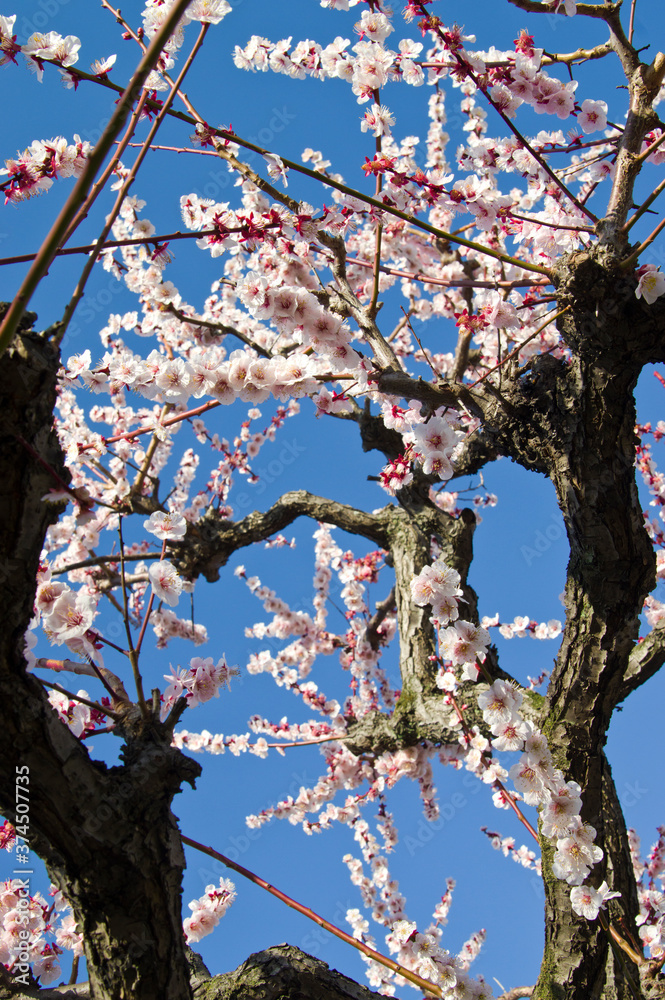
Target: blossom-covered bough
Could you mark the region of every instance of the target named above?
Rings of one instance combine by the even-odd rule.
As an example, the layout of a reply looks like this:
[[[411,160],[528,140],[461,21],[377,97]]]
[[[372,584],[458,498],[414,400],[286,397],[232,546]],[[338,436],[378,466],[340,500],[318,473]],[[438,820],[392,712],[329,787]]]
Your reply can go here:
[[[50,32],[16,40],[13,17],[0,16],[0,50],[10,72],[60,73],[67,88],[105,87],[118,103],[95,148],[77,137],[36,140],[0,172],[6,201],[17,205],[70,176],[77,182],[12,302],[2,310],[0,377],[2,423],[0,807],[8,819],[0,845],[18,852],[28,843],[42,856],[58,891],[53,905],[8,880],[0,894],[0,960],[8,990],[56,981],[61,950],[85,955],[91,998],[223,996],[224,980],[206,980],[187,947],[215,929],[237,891],[226,879],[180,911],[184,843],[222,857],[180,830],[169,808],[173,796],[201,772],[191,752],[268,754],[320,742],[326,770],[314,787],[247,818],[252,827],[283,817],[311,832],[339,822],[351,828],[360,854],[343,859],[381,938],[358,908],[346,915],[374,987],[387,994],[409,982],[433,997],[491,997],[491,987],[468,970],[484,936],[475,934],[457,956],[441,946],[453,887],[450,883],[427,928],[417,929],[389,872],[387,857],[397,842],[388,792],[403,777],[418,781],[426,818],[438,817],[432,765],[464,767],[492,789],[495,806],[516,811],[531,839],[523,846],[488,830],[494,844],[543,876],[546,895],[545,946],[539,982],[515,995],[572,1000],[662,997],[665,950],[662,836],[645,865],[626,825],[603,747],[614,708],[656,673],[665,658],[661,604],[650,594],[664,569],[664,531],[642,513],[635,464],[661,507],[664,493],[650,445],[664,429],[637,425],[633,391],[645,364],[665,361],[665,278],[650,255],[663,223],[641,232],[665,181],[649,189],[651,166],[665,159],[661,119],[665,54],[645,62],[632,37],[636,2],[584,4],[568,0],[507,0],[543,29],[556,13],[594,24],[596,45],[556,54],[526,31],[484,52],[451,20],[455,6],[409,0],[401,17],[378,0],[323,0],[346,34],[329,44],[255,37],[233,54],[236,67],[350,86],[360,106],[368,155],[350,180],[312,147],[296,163],[215,122],[219,108],[193,105],[180,86],[194,58],[232,8],[223,0],[147,2],[140,31],[102,0],[144,54],[128,87],[112,81],[113,56],[84,73],[76,67],[79,39]],[[272,617],[248,632],[270,646],[249,657],[248,674],[267,673],[303,702],[308,722],[251,718],[247,734],[184,730],[183,714],[232,686],[234,671],[218,651],[151,676],[144,649],[180,638],[200,646],[207,632],[183,607],[201,577],[214,584],[233,555],[259,542],[289,545],[282,532],[300,517],[316,523],[313,613],[296,610],[241,566],[235,571]],[[553,482],[570,545],[563,624],[479,617],[478,596],[467,582],[478,510],[495,499],[483,492],[469,505],[455,485],[502,455]],[[237,516],[234,489],[241,475],[256,484],[255,459],[303,406],[325,420],[355,423],[384,507],[368,511],[293,487],[264,511]],[[212,202],[182,188],[183,232],[158,234],[138,193],[148,149],[221,158],[237,185],[227,203]],[[96,262],[137,297],[135,310],[110,316],[96,345],[60,361],[59,349]],[[544,696],[518,684],[490,641],[493,627],[510,637],[563,638]],[[59,255],[78,253],[87,261],[63,317],[41,334],[26,306]],[[180,295],[169,246],[184,238],[218,261],[220,278],[192,304]],[[285,974],[282,996],[317,977],[322,996],[370,995],[366,989],[338,982],[321,964],[287,948],[270,957]],[[626,103],[612,115],[599,94],[578,93],[577,67],[614,58]],[[429,134],[418,141],[385,102],[399,85],[428,107]],[[345,703],[323,693],[314,680],[319,657],[338,655],[351,683]],[[115,201],[94,245],[73,246],[72,238],[106,185]],[[109,769],[93,760],[84,742],[93,733],[121,737],[120,763]],[[123,621],[123,643],[106,638],[94,623],[102,601]],[[348,622],[338,635],[327,618],[334,577]],[[395,638],[399,645],[399,690],[390,683],[381,655]],[[29,828],[14,796],[23,766],[30,774]],[[309,917],[330,924],[241,866],[223,860]],[[167,118],[182,131],[180,146],[161,145],[156,133]],[[454,154],[443,126],[452,108],[464,122]],[[297,198],[301,176],[322,186],[317,207]],[[340,547],[340,530],[372,544],[359,558]],[[57,681],[61,670],[86,676],[86,688],[74,693]],[[371,607],[367,584],[379,582],[384,596]],[[190,435],[179,460],[173,449],[177,432]],[[636,644],[643,609],[652,632]],[[393,295],[402,310],[384,324]],[[362,810],[379,810],[374,828]]]

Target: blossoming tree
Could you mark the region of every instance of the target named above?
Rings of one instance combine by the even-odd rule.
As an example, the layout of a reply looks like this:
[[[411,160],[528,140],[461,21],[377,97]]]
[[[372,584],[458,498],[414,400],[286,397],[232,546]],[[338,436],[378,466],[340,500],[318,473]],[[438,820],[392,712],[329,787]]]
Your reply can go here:
[[[380,0],[321,0],[341,34],[328,44],[254,36],[232,56],[238,69],[336,82],[357,97],[368,154],[352,178],[310,147],[297,163],[216,122],[216,106],[195,106],[182,88],[191,64],[233,8],[224,0],[147,0],[140,27],[103,2],[140,58],[129,84],[113,80],[115,57],[78,69],[79,38],[50,31],[17,37],[14,16],[0,16],[0,48],[9,73],[59,74],[67,88],[107,88],[112,116],[94,147],[77,136],[37,139],[0,172],[6,201],[16,205],[73,177],[74,187],[2,314],[0,373],[2,431],[1,608],[0,845],[13,853],[15,869],[0,891],[0,964],[6,995],[51,995],[65,950],[85,959],[89,984],[69,984],[69,996],[173,1000],[195,996],[255,995],[370,996],[369,992],[293,948],[271,949],[231,976],[210,977],[188,947],[216,928],[238,889],[225,878],[182,911],[183,844],[220,859],[217,851],[184,835],[170,810],[173,796],[202,771],[196,754],[248,751],[259,756],[320,742],[325,771],[315,785],[247,819],[254,828],[278,817],[320,832],[337,823],[350,827],[359,853],[344,859],[366,909],[349,909],[350,932],[335,931],[363,952],[374,990],[454,998],[493,997],[491,986],[469,970],[482,936],[454,955],[442,946],[452,884],[425,927],[412,922],[387,861],[398,840],[389,793],[401,778],[418,781],[426,819],[438,817],[432,765],[466,769],[524,823],[525,846],[493,834],[494,843],[543,876],[546,899],[544,956],[538,981],[503,996],[608,1000],[665,997],[664,831],[645,863],[627,826],[603,747],[614,708],[655,674],[665,658],[661,604],[651,595],[663,566],[664,529],[641,510],[635,466],[661,506],[664,488],[650,449],[665,427],[637,426],[633,390],[645,364],[665,361],[665,278],[650,255],[661,227],[646,224],[665,181],[650,189],[652,166],[663,162],[665,54],[643,54],[634,38],[636,3],[509,0],[535,27],[484,51],[450,19],[461,5],[412,0],[396,15]],[[235,553],[256,543],[289,544],[281,533],[299,517],[314,521],[316,562],[311,613],[296,609],[240,566],[235,571],[271,617],[248,632],[269,646],[250,656],[246,671],[269,676],[303,702],[302,722],[252,717],[247,735],[184,730],[183,714],[221,694],[236,673],[219,651],[171,669],[145,649],[205,642],[205,628],[185,606],[200,581],[216,582]],[[486,493],[467,505],[457,482],[503,456],[552,480],[571,546],[564,597],[565,623],[479,617],[479,598],[468,582],[473,534]],[[300,407],[324,421],[356,426],[380,500],[371,511],[293,487],[270,506],[243,516],[234,507],[239,476],[257,483],[254,460]],[[138,194],[149,149],[221,159],[236,187],[225,204],[190,192],[183,167],[180,232],[158,232]],[[59,357],[87,285],[102,268],[134,296],[135,309],[108,317],[98,345]],[[27,305],[61,255],[78,253],[85,262],[62,317],[40,333]],[[493,633],[562,640],[551,676],[523,685],[493,642]],[[181,294],[168,245],[185,238],[218,263],[220,277],[191,301]],[[624,106],[611,122],[607,102],[576,79],[595,60],[610,63]],[[420,145],[387,102],[398,91],[426,110],[430,127]],[[565,17],[593,29],[594,45],[554,52],[553,27]],[[51,903],[19,877],[30,849],[42,856],[54,885]],[[73,247],[75,233],[110,186],[114,200],[93,244]],[[311,679],[325,657],[338,657],[346,676],[338,701]],[[85,741],[94,733],[122,748],[113,767],[97,761]],[[116,643],[98,624],[101,606],[109,605],[125,631]],[[344,629],[336,633],[327,611],[334,580],[344,607]],[[221,860],[320,922],[320,918],[230,859]],[[452,151],[444,125],[452,109],[461,116],[460,145]],[[344,531],[370,544],[361,556],[343,548]],[[395,691],[386,663],[397,646],[400,679]],[[58,681],[62,672],[87,678],[77,692]],[[157,135],[165,122],[180,141],[166,148]],[[273,413],[264,431],[256,431],[260,405]],[[320,198],[312,205],[297,190],[305,182]],[[238,432],[228,441],[222,432],[237,416]],[[380,601],[370,600],[369,583],[383,587]],[[637,643],[643,611],[650,631]]]

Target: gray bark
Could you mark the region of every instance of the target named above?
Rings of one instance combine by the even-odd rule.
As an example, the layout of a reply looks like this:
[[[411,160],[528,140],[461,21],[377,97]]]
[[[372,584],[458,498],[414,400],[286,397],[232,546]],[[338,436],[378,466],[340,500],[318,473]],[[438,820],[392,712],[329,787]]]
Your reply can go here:
[[[251,955],[233,972],[211,976],[200,957],[189,948],[187,957],[193,1000],[325,1000],[372,1000],[381,996],[329,967],[326,963],[310,956],[293,946],[281,944]],[[12,992],[0,986],[0,1000],[93,1000],[89,982],[75,985],[40,990],[36,988]]]

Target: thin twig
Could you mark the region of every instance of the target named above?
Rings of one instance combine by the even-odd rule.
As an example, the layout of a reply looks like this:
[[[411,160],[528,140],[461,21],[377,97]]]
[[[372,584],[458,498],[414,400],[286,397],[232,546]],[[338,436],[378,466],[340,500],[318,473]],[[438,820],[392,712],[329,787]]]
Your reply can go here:
[[[70,699],[81,703],[112,718],[116,721],[119,721],[121,717],[117,713],[105,706],[101,705],[78,694],[74,694],[58,684],[47,681],[41,678],[37,677],[40,683],[47,687],[65,695]]]
[[[393,960],[381,954],[334,925],[310,909],[287,895],[257,875],[213,849],[205,846],[182,834],[182,842],[219,861],[242,876],[265,890],[293,909],[302,914],[370,958],[411,982],[427,994],[442,998],[443,992],[439,986],[424,979],[412,971],[405,968]]]
[[[52,576],[56,576],[81,568],[96,566],[100,566],[105,563],[120,563],[120,554],[106,556],[98,556],[84,560],[69,564],[59,569],[52,570]],[[132,556],[126,554],[124,558],[125,562],[132,561],[139,561],[157,559],[161,557],[156,553],[144,553]]]
[[[599,910],[598,915],[600,924],[607,935],[613,952],[621,967],[626,981],[630,991],[635,1000],[641,1000],[642,994],[635,984],[622,952],[628,947],[626,943],[616,931],[609,923],[603,911]]]
[[[273,357],[273,353],[262,347],[244,334],[235,328],[222,323],[218,323],[204,320],[198,317],[189,315],[176,308],[172,303],[167,303],[166,310],[174,315],[183,322],[187,323],[194,326],[200,326],[222,334],[234,336],[253,349],[262,356],[269,359]]]
[[[0,353],[4,352],[12,341],[21,319],[38,285],[48,270],[56,252],[69,228],[72,220],[83,203],[95,178],[123,125],[138,93],[156,64],[167,41],[192,0],[176,0],[140,62],[130,82],[124,91],[99,142],[93,147],[75,186],[53,225],[0,326]]]
[[[634,161],[635,164],[640,165],[665,141],[665,131],[663,131],[659,137],[655,140],[645,149],[639,154],[635,156]]]
[[[373,288],[368,309],[369,316],[374,319],[376,317],[379,291],[380,270],[381,258],[381,250],[383,227],[379,218],[376,225],[375,246],[373,276]],[[375,199],[379,200],[383,185],[383,177],[382,173],[376,173]],[[381,132],[376,138],[376,153],[379,157],[382,152],[382,147]],[[380,94],[378,90],[374,90],[374,97],[376,105],[380,107]]]
[[[109,234],[150,147],[151,143],[164,120],[179,88],[203,42],[210,25],[205,23],[201,25],[199,34],[178,76],[151,127],[140,151],[128,174],[124,179],[110,213],[107,217],[98,242],[102,245]],[[101,251],[101,246],[97,246],[89,256],[75,290],[68,304],[62,319],[58,333],[57,342],[62,340],[78,303],[82,297],[88,278]],[[128,130],[129,138],[141,114],[149,93],[144,90],[139,101]]]
[[[562,309],[550,314],[547,319],[538,329],[522,342],[496,366],[488,371],[469,387],[471,389],[486,379],[510,360],[519,354],[524,347],[544,330],[549,325],[562,315],[568,311],[572,306],[568,305]]]
[[[633,40],[635,14],[636,10],[637,0],[632,0],[631,5],[629,28],[628,41],[631,45]]]
[[[620,232],[627,233],[643,214],[648,210],[650,206],[665,189],[665,180],[663,180],[645,200],[632,217],[624,225]]]
[[[637,247],[629,257],[622,261],[619,267],[623,270],[628,270],[632,268],[638,260],[640,255],[647,249],[656,238],[665,226],[665,219],[663,219],[647,238]]]
[[[143,484],[147,476],[155,453],[160,442],[158,429],[155,429],[152,440],[145,452],[145,457],[141,467],[131,488],[131,494],[137,496],[141,494]],[[168,403],[163,406],[158,425],[160,429],[162,421],[174,406]]]
[[[154,588],[152,588],[150,596],[136,647],[136,652],[137,660],[144,638],[148,621],[150,617],[155,595]],[[166,553],[166,539],[163,539],[160,560],[163,560]]]
[[[546,221],[516,214],[512,212],[506,212],[504,217],[527,222],[542,226],[553,228],[559,230],[568,230],[576,232],[586,232],[592,234],[596,232],[595,227],[566,225],[559,223]]]
[[[385,273],[410,280],[442,287],[463,288],[479,288],[496,289],[505,288],[510,289],[520,287],[545,287],[550,283],[527,279],[518,279],[511,281],[494,280],[482,281],[476,281],[466,278],[454,279],[445,279],[428,276],[422,273],[404,271],[382,264],[379,269]],[[375,266],[372,262],[350,257],[345,262],[358,266],[369,268]]]
[[[124,544],[122,532],[122,515],[118,515],[118,526],[120,545],[120,552],[121,586],[123,598],[123,616],[128,642],[128,653],[134,677],[138,700],[144,718],[148,719],[149,713],[143,691],[142,680],[138,663],[138,655],[133,643],[130,624],[124,555]]]
[[[153,245],[183,239],[198,239],[208,235],[212,236],[219,232],[215,229],[187,233],[177,232],[164,235],[120,240],[107,240],[100,245],[98,240],[93,244],[76,247],[61,247],[56,250],[55,256],[63,256],[77,254],[87,254],[97,249],[104,250],[137,245]],[[0,258],[0,266],[11,264],[30,262],[36,259],[38,253],[32,253],[3,258]],[[239,226],[237,231],[241,231]]]

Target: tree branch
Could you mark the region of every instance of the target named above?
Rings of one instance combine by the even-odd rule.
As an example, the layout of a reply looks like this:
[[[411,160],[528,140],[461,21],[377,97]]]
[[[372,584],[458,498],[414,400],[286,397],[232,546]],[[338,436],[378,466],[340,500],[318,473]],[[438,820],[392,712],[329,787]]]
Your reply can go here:
[[[304,1000],[304,998],[322,997],[332,1000],[379,1000],[379,995],[334,970],[330,970],[327,964],[306,954],[297,948],[286,944],[280,944],[252,955],[233,972],[216,976],[202,983],[194,992],[195,1000],[236,1000],[240,998],[259,997],[263,1000]]]
[[[656,674],[665,661],[665,622],[661,622],[653,628],[647,636],[634,647],[629,657],[628,664],[624,673],[622,684],[618,693],[618,701],[622,700]]]
[[[368,514],[353,507],[301,491],[286,492],[265,514],[255,511],[239,522],[223,520],[215,509],[209,508],[204,517],[189,529],[186,542],[180,547],[182,554],[176,557],[181,573],[192,580],[202,574],[210,583],[219,579],[219,570],[238,549],[266,539],[280,531],[302,515],[321,522],[333,524],[353,534],[361,535],[384,547],[387,543],[386,529],[381,517]]]
[[[590,49],[585,49],[581,48],[567,54],[551,53],[544,53],[542,60],[542,65],[550,65],[560,63],[570,65],[580,62],[602,58],[614,50],[610,41],[600,44]]]
[[[589,17],[598,18],[608,21],[608,17],[618,13],[621,7],[622,0],[618,0],[618,2],[601,4],[595,4],[577,3],[577,15],[582,14]],[[529,13],[540,13],[551,14],[559,5],[559,0],[523,0],[507,0],[513,5]]]
[[[441,382],[436,384],[425,382],[420,378],[416,379],[402,371],[387,370],[380,373],[377,378],[377,387],[380,392],[409,400],[416,399],[433,409],[444,407],[459,409],[462,404],[472,415],[484,418],[485,414],[481,405],[484,401],[483,394],[471,391],[468,386],[459,383]]]
[[[333,254],[334,259],[331,268],[337,283],[336,292],[342,302],[336,303],[333,298],[330,304],[332,310],[342,314],[352,316],[355,320],[372,350],[378,368],[400,371],[401,367],[393,350],[380,331],[370,310],[364,308],[350,286],[346,272],[346,248],[343,240],[339,237],[334,237],[321,231],[318,238]]]

